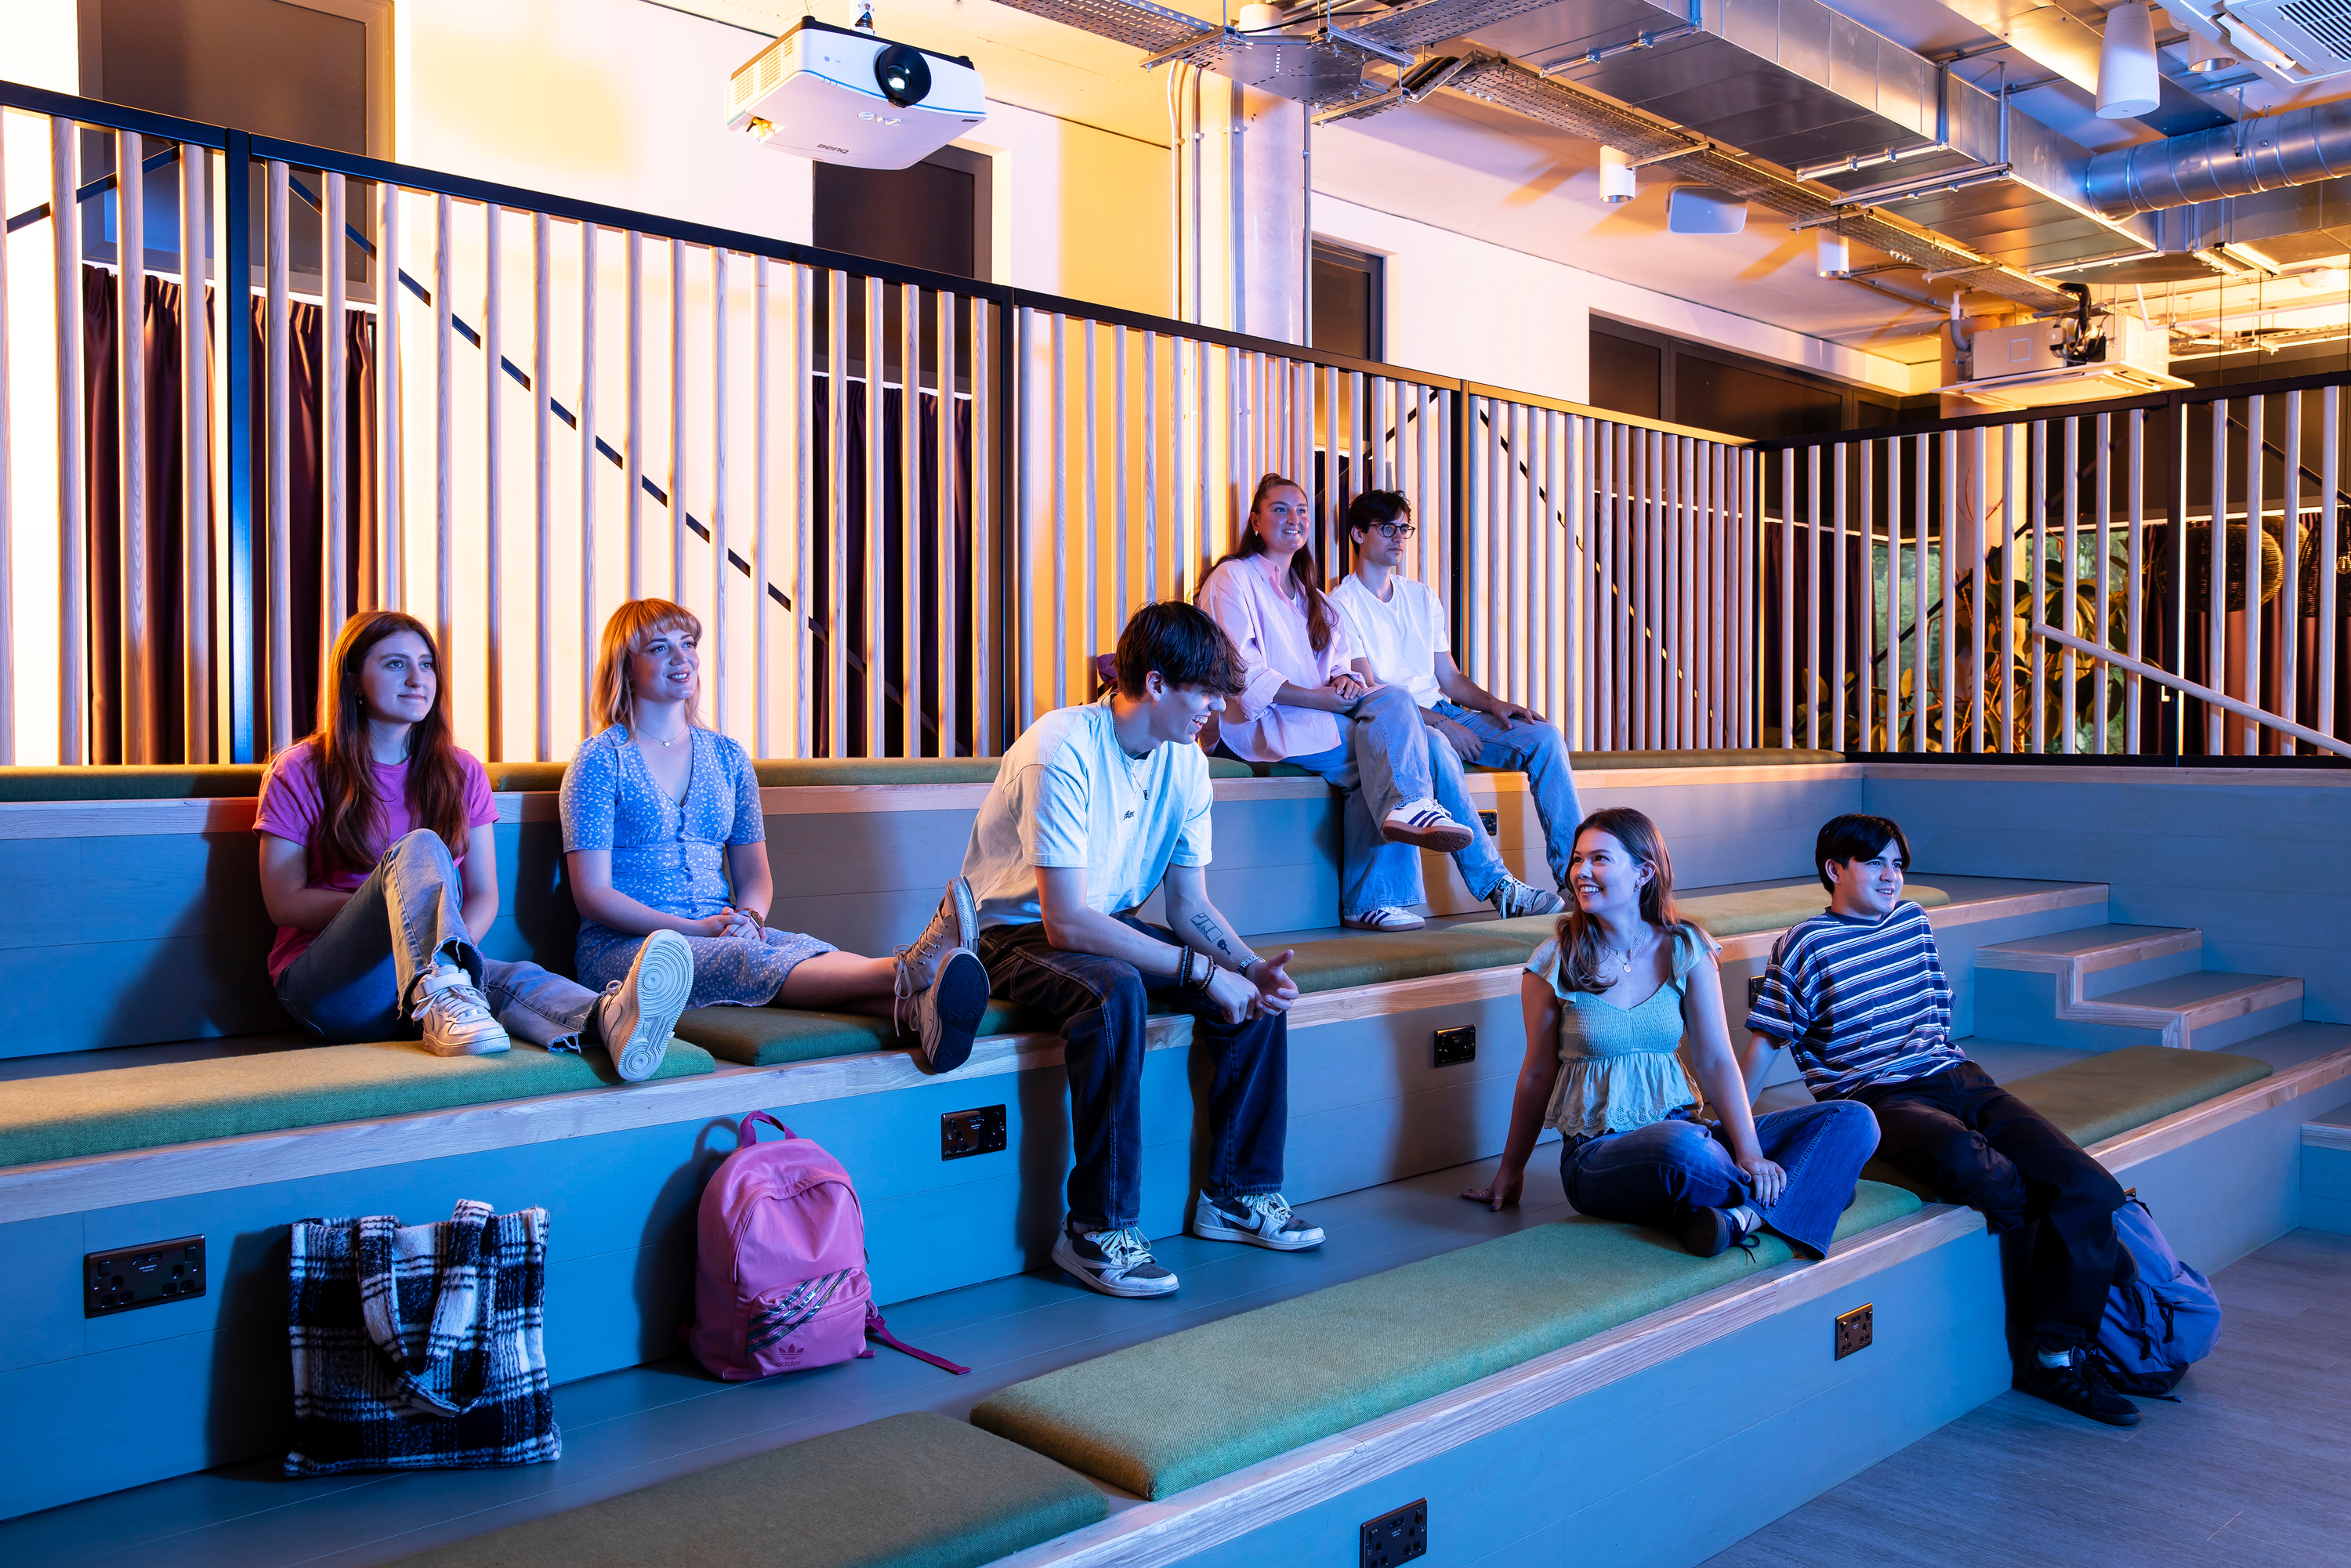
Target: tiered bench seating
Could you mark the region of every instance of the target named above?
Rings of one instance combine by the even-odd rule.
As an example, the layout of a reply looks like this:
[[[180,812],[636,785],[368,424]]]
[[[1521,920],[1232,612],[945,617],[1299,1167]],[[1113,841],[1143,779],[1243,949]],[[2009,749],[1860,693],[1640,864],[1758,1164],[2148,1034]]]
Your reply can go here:
[[[976,1568],[1105,1517],[1109,1508],[1101,1491],[1061,1466],[956,1420],[914,1412],[852,1427],[402,1560],[419,1568],[580,1568],[622,1563],[679,1568],[733,1568],[752,1563],[775,1568]]]
[[[850,1161],[865,1202],[878,1299],[887,1304],[1041,1265],[1067,1151],[1059,1040],[1040,1020],[999,1009],[967,1069],[930,1078],[880,1019],[768,1009],[706,1009],[682,1021],[664,1076],[643,1084],[611,1084],[601,1061],[517,1049],[504,1057],[445,1062],[402,1044],[310,1047],[286,1032],[259,967],[267,935],[254,889],[249,804],[259,769],[0,770],[0,857],[40,893],[89,888],[86,904],[42,905],[85,946],[42,968],[51,933],[20,914],[0,967],[75,978],[35,995],[19,1049],[64,1054],[1,1060],[0,1214],[22,1278],[45,1282],[0,1304],[0,1400],[31,1413],[0,1458],[0,1517],[266,1452],[281,1441],[282,1306],[272,1271],[287,1223],[304,1215],[387,1211],[435,1218],[460,1197],[553,1208],[548,1351],[559,1384],[672,1355],[691,1277],[692,1204],[743,1113],[774,1108]],[[1288,914],[1331,895],[1336,815],[1320,781],[1218,765],[1220,897],[1259,943],[1299,937],[1302,1001],[1293,1013],[1290,1194],[1301,1203],[1456,1165],[1498,1147],[1517,1066],[1517,969],[1552,924],[1478,919],[1402,936],[1299,932]],[[1801,859],[1821,813],[1859,806],[1857,768],[1834,758],[1747,755],[1707,769],[1684,756],[1583,758],[1589,804],[1641,804],[1675,833],[1687,908],[1725,940],[1725,987],[1734,1001],[1781,928],[1822,903]],[[779,879],[831,877],[827,917],[896,930],[933,902],[994,765],[948,761],[759,764]],[[494,765],[506,900],[492,951],[568,966],[572,916],[560,889],[551,764]],[[84,1324],[71,1287],[81,1251],[201,1231],[213,1239],[214,1290],[199,1300]],[[1911,890],[1932,912],[1962,989],[1973,944],[2103,920],[2102,888],[1957,880]],[[1181,1228],[1192,1155],[1185,1019],[1158,1020],[1146,1071],[1146,1229],[1165,1236]],[[939,1116],[996,1102],[1008,1106],[1009,1150],[939,1165]],[[1466,1023],[1481,1028],[1476,1062],[1435,1068],[1429,1032]],[[116,999],[95,1051],[37,1026]],[[149,925],[116,933],[106,889],[134,878]],[[135,1398],[152,1417],[127,1430],[87,1417]],[[156,1033],[156,1019],[209,1023],[220,1039]]]

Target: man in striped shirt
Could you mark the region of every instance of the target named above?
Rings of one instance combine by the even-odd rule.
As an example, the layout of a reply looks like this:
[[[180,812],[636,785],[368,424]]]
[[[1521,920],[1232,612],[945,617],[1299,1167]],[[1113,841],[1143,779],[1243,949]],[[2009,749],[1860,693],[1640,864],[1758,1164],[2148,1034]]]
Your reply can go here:
[[[2003,1089],[1949,1039],[1950,993],[1925,910],[1900,898],[1909,850],[1899,825],[1883,817],[1853,814],[1834,819],[1820,831],[1814,857],[1830,906],[1782,936],[1749,1014],[1749,1082],[1770,1049],[1791,1048],[1815,1099],[1849,1098],[1870,1105],[1880,1122],[1879,1156],[1942,1201],[1978,1207],[2001,1243],[2010,1279],[2010,1331],[2020,1388],[2106,1425],[2136,1426],[2137,1408],[2106,1384],[2089,1357],[2119,1262],[2114,1217],[2125,1196],[2113,1176],[2046,1118]]]

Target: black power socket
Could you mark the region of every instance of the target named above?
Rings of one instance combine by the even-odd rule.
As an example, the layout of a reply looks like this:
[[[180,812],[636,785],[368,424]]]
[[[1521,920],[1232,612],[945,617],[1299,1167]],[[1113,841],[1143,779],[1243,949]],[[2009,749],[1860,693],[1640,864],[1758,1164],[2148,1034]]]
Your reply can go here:
[[[1834,1359],[1840,1359],[1870,1346],[1874,1340],[1874,1303],[1866,1303],[1837,1316],[1835,1320]]]
[[[1008,1146],[1007,1106],[1001,1104],[944,1114],[941,1118],[941,1156],[944,1161],[1005,1150]]]
[[[89,1318],[205,1295],[204,1238],[197,1236],[84,1255],[85,1317]]]
[[[1476,1057],[1476,1027],[1472,1025],[1445,1029],[1435,1032],[1434,1064],[1440,1067],[1472,1062]]]
[[[1427,1549],[1427,1500],[1423,1499],[1361,1525],[1361,1568],[1385,1568],[1426,1555]]]
[[[1486,833],[1489,839],[1499,837],[1499,811],[1480,810],[1477,813]]]

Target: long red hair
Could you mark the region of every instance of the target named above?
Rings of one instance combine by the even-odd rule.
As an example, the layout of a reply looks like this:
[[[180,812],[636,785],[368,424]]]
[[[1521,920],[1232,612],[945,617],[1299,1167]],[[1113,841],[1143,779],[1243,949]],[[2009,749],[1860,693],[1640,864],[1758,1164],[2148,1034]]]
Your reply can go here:
[[[464,854],[467,834],[462,768],[447,719],[444,674],[431,632],[419,621],[401,612],[380,610],[353,614],[340,630],[326,664],[315,732],[298,744],[308,746],[321,796],[321,817],[309,846],[325,870],[364,873],[373,868],[381,854],[383,821],[375,785],[366,707],[359,677],[361,662],[375,644],[402,631],[415,633],[433,658],[436,679],[432,708],[410,731],[405,796],[412,821],[440,835],[455,857]]]
[[[1290,558],[1287,574],[1304,599],[1311,647],[1319,653],[1329,646],[1337,621],[1319,584],[1319,572],[1310,546],[1301,546]],[[1235,549],[1214,564],[1265,554],[1267,550],[1264,536],[1252,525],[1270,492],[1284,486],[1305,493],[1304,487],[1286,477],[1270,472],[1262,476],[1255,489],[1242,535]]]

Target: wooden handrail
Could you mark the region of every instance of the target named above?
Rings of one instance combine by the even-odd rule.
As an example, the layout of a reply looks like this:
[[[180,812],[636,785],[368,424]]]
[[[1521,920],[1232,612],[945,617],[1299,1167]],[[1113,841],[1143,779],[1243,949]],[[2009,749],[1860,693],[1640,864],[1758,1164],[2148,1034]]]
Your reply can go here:
[[[2037,623],[2032,630],[2036,635],[2080,653],[2110,663],[2126,671],[2174,688],[2237,715],[2339,755],[2351,758],[2351,745],[2137,659],[2080,638],[2046,623]]]

